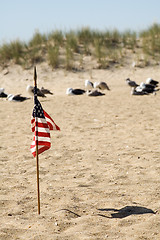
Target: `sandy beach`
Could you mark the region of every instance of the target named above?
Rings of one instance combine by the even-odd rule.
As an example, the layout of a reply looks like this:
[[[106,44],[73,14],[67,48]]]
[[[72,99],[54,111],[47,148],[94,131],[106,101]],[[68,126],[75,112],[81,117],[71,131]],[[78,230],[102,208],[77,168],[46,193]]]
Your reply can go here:
[[[51,131],[51,149],[39,155],[40,173],[40,184],[41,214],[37,215],[37,198],[36,161],[29,150],[33,138],[30,122],[34,103],[32,98],[22,103],[10,102],[4,99],[0,99],[1,139],[0,149],[1,153],[0,196],[0,213],[1,217],[0,232],[0,240],[101,240],[105,239],[112,240],[160,240],[160,98],[160,91],[155,95],[151,94],[146,96],[131,96],[129,87],[124,80],[129,77],[139,83],[150,77],[160,82],[160,66],[142,68],[122,67],[115,69],[100,70],[95,69],[78,72],[68,72],[61,69],[53,71],[47,64],[37,65],[38,86],[48,88],[55,94],[39,99],[44,109],[54,120],[62,131]],[[20,93],[24,96],[30,97],[25,89],[28,84],[33,85],[33,69],[24,70],[19,66],[9,66],[7,75],[3,69],[0,74],[0,87],[4,87],[6,92],[16,94]],[[105,96],[95,97],[90,97],[86,95],[78,96],[67,96],[65,91],[68,87],[84,89],[84,83],[87,78],[93,82],[100,81],[105,81],[111,90],[105,92]]]

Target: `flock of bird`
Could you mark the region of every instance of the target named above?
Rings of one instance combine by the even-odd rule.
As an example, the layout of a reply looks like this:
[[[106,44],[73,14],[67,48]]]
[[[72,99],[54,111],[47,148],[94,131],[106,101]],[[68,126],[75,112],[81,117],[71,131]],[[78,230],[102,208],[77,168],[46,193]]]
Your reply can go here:
[[[131,87],[131,95],[147,95],[153,93],[151,94],[156,94],[156,92],[160,90],[158,87],[159,82],[155,80],[154,80],[151,78],[147,78],[145,83],[143,82],[142,82],[139,84],[138,84],[134,81],[130,80],[130,78],[128,78],[127,77],[126,82],[129,87]]]
[[[88,96],[101,96],[105,95],[104,90],[106,90],[110,91],[110,89],[107,84],[107,83],[103,81],[99,82],[94,82],[94,83],[88,80],[85,80],[84,87],[84,89],[77,88],[75,89],[71,88],[67,88],[66,93],[66,94],[70,96],[73,95],[81,95],[85,94]],[[143,95],[156,94],[156,92],[160,90],[158,87],[159,82],[151,78],[147,78],[146,83],[142,82],[138,84],[134,81],[129,78],[125,80],[127,84],[131,89],[131,94],[134,95]],[[0,88],[0,98],[5,98],[9,101],[15,101],[22,102],[28,99],[30,99],[29,97],[25,97],[20,94],[14,95],[5,93],[5,89],[4,88]],[[37,96],[45,98],[47,94],[49,94],[53,95],[53,93],[49,90],[43,87],[41,89],[37,88]],[[34,87],[29,85],[28,85],[26,89],[27,93],[34,97]]]
[[[85,82],[85,90],[83,89],[78,89],[68,88],[66,92],[67,95],[81,95],[85,93],[89,96],[101,96],[106,94],[104,93],[99,91],[102,90],[102,91],[106,89],[109,90],[110,90],[108,86],[105,82],[95,82],[94,85],[91,81],[87,80]],[[9,94],[5,93],[5,89],[4,88],[0,88],[0,98],[5,98],[9,101],[23,102],[24,101],[30,99],[29,97],[25,97],[20,94],[12,95],[14,94]],[[45,98],[47,93],[53,95],[53,93],[49,90],[43,87],[41,89],[37,88],[37,96]],[[26,91],[32,96],[34,96],[34,87],[29,85],[26,87]]]
[[[5,89],[4,88],[0,88],[0,98],[5,98],[9,101],[23,102],[24,101],[30,99],[29,97],[25,97],[20,94],[12,95],[14,94],[9,94],[5,93]],[[50,94],[53,95],[53,93],[49,90],[43,87],[41,89],[37,88],[37,96],[44,97],[46,97],[46,94]],[[27,92],[32,96],[34,96],[34,87],[29,85],[28,85],[26,89]]]
[[[66,93],[66,94],[70,96],[73,95],[81,95],[86,93],[88,97],[89,96],[101,96],[105,95],[105,93],[100,91],[106,90],[110,90],[110,89],[107,84],[107,83],[102,81],[100,82],[96,82],[94,83],[88,80],[85,80],[85,89],[78,89],[80,88],[75,89],[71,88],[67,88]]]

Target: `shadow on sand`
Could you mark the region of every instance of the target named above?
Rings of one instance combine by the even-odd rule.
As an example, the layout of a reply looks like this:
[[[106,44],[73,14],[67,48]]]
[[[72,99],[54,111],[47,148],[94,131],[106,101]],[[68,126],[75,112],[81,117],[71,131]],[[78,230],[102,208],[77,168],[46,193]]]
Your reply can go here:
[[[127,217],[131,215],[142,214],[146,214],[148,213],[155,214],[157,213],[152,210],[153,209],[144,208],[146,207],[134,206],[127,206],[125,207],[124,207],[120,209],[109,208],[101,209],[97,209],[98,211],[105,212],[113,212],[109,214],[111,215],[109,216],[107,216],[103,214],[99,213],[98,215],[103,217],[110,218],[123,218]]]

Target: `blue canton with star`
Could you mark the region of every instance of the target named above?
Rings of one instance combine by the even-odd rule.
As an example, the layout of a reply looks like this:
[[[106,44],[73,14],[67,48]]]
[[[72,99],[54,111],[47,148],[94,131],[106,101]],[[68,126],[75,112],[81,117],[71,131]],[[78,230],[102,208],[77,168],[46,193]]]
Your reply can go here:
[[[44,118],[45,118],[44,114],[43,109],[39,101],[38,100],[37,98],[35,101],[35,103],[33,111],[33,117]]]

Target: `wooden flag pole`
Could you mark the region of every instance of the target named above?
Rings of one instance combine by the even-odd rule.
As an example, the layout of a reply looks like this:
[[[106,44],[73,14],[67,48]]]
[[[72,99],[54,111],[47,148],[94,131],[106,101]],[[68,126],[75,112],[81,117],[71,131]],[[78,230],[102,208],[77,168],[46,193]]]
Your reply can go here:
[[[39,180],[39,164],[38,149],[38,133],[36,128],[37,128],[37,124],[38,124],[36,120],[35,122],[36,126],[35,125],[36,137],[37,137],[36,142],[36,157],[37,173],[37,186],[38,202],[38,214],[40,214],[40,195]],[[37,87],[37,78],[36,67],[34,67],[34,86]]]

